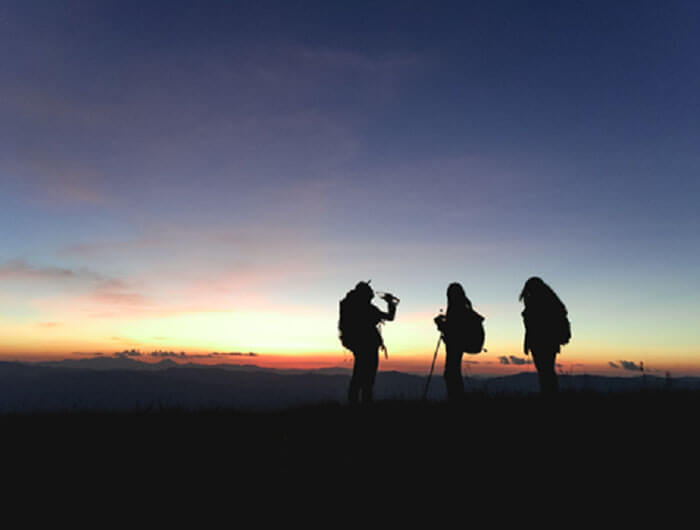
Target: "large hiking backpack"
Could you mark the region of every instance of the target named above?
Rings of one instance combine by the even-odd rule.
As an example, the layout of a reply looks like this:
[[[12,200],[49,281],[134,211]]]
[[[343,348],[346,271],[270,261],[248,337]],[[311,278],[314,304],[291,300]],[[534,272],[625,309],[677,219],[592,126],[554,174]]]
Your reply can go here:
[[[472,309],[468,311],[466,319],[465,328],[463,351],[469,354],[478,354],[482,351],[485,339],[485,332],[483,324],[484,317],[479,314]]]
[[[357,338],[357,330],[352,328],[355,321],[352,314],[353,312],[353,297],[354,291],[349,291],[343,299],[339,303],[339,319],[338,326],[339,338],[343,346],[349,350],[353,350],[356,344]]]
[[[339,320],[338,324],[339,338],[344,347],[354,352],[359,348],[375,347],[383,349],[386,357],[387,354],[382,337],[377,325],[368,325],[367,318],[367,310],[374,307],[360,301],[358,302],[356,290],[351,290],[346,295],[339,303]]]

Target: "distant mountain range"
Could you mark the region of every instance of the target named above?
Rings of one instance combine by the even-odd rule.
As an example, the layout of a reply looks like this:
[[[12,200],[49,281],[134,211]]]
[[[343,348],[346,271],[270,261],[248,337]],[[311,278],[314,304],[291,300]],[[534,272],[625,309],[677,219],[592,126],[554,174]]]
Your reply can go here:
[[[166,359],[156,363],[146,363],[128,358],[98,357],[87,359],[34,363],[0,362],[0,412],[72,411],[87,410],[155,410],[169,408],[198,409],[207,408],[251,410],[280,409],[316,403],[344,401],[350,372],[346,367],[315,370],[274,370],[251,365],[226,364],[210,366],[191,363],[182,364]],[[578,375],[560,377],[561,390],[600,392],[628,392],[642,390],[700,390],[700,378],[612,377]],[[379,372],[375,394],[377,399],[415,400],[421,398],[427,377],[397,372]],[[467,392],[485,392],[492,395],[537,392],[537,375],[529,372],[501,377],[464,379]],[[444,384],[438,375],[431,382],[429,398],[435,400],[445,399]]]
[[[190,362],[186,363],[175,361],[167,358],[157,362],[143,362],[131,357],[123,356],[101,356],[81,359],[67,359],[56,361],[49,361],[34,363],[30,365],[41,367],[99,370],[122,370],[159,371],[174,368],[212,368],[240,372],[261,371],[284,374],[293,374],[308,373],[310,370],[300,369],[278,369],[266,368],[251,364],[234,364],[226,363],[211,365]],[[349,368],[334,367],[312,370],[317,373],[342,375],[351,373]]]

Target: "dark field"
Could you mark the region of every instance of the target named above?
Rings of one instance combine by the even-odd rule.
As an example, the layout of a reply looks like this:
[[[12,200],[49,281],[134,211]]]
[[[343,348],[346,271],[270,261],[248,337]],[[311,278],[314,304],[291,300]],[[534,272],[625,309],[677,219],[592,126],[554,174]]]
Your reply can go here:
[[[270,412],[243,413],[230,410],[95,413],[91,412],[9,415],[1,416],[4,454],[12,456],[6,462],[22,476],[37,478],[38,474],[78,477],[86,484],[104,480],[155,481],[171,485],[208,484],[216,477],[239,482],[243,477],[320,476],[340,481],[353,477],[436,479],[451,477],[474,489],[515,485],[537,479],[552,483],[582,484],[593,479],[603,487],[663,481],[697,474],[697,414],[700,392],[639,392],[615,394],[563,393],[551,401],[534,395],[502,397],[471,393],[462,407],[440,402],[383,401],[367,408],[332,404]]]

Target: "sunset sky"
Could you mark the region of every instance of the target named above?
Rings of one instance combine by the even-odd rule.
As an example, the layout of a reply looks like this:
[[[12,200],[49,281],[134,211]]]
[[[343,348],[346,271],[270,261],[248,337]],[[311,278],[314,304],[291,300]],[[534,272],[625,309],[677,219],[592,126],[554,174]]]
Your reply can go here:
[[[487,353],[468,358],[473,375],[523,370],[520,290],[529,276],[541,276],[569,308],[573,339],[559,358],[563,371],[626,374],[642,362],[649,371],[700,374],[700,3],[695,1],[563,2],[534,1],[434,2],[261,2],[99,1],[3,1],[0,13],[0,360],[30,360],[111,354],[124,350],[186,352],[186,358],[278,366],[344,366],[349,358],[337,338],[338,301],[360,279],[401,298],[396,321],[383,327],[390,358],[380,369],[428,370],[438,335],[431,318],[445,305],[446,285],[458,280],[485,319]],[[255,351],[255,359],[209,354]]]

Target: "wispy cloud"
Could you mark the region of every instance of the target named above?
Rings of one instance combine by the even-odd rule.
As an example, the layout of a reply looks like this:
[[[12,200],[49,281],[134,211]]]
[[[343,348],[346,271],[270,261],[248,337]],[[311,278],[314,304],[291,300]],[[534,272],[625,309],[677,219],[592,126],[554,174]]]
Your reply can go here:
[[[204,359],[202,358],[211,359],[221,358],[242,357],[257,357],[259,354],[252,352],[245,353],[239,352],[231,352],[225,353],[215,352],[204,354],[190,354],[183,352],[178,353],[172,352],[152,352],[150,355],[154,357],[172,357],[193,359]]]
[[[34,283],[32,282],[80,283],[92,289],[92,296],[96,299],[111,303],[142,303],[144,298],[134,292],[129,284],[120,279],[110,277],[86,268],[71,268],[52,266],[38,266],[30,264],[23,260],[9,260],[0,266],[0,281],[25,282]]]
[[[114,357],[122,358],[131,357],[145,357],[160,358],[183,359],[210,359],[240,357],[258,357],[259,354],[252,352],[214,352],[202,354],[193,354],[182,351],[178,352],[172,351],[164,351],[158,350],[147,353],[143,353],[138,350],[132,349],[114,353]]]
[[[35,265],[19,259],[0,264],[0,283],[33,285],[38,283],[44,290],[48,286],[70,290],[70,294],[63,293],[59,296],[49,296],[34,302],[48,309],[54,308],[56,314],[63,314],[73,308],[79,308],[98,314],[106,308],[111,315],[117,312],[151,308],[155,304],[149,297],[140,292],[130,283],[121,279],[108,276],[87,268],[71,268],[55,266]],[[48,327],[49,320],[43,326]],[[50,321],[54,326],[56,321]]]
[[[142,355],[140,351],[132,349],[133,350],[126,350],[114,353],[113,356],[116,358],[122,358],[141,357]]]
[[[72,256],[88,258],[105,254],[132,253],[147,249],[155,248],[167,245],[163,240],[156,237],[144,237],[131,240],[114,241],[112,242],[96,241],[92,242],[68,244],[58,249],[58,255]]]
[[[139,307],[150,306],[152,303],[150,299],[142,294],[133,290],[133,288],[124,282],[119,280],[108,280],[100,282],[95,288],[89,296],[95,303],[113,306],[120,306]]]
[[[609,366],[616,369],[621,369],[629,371],[642,371],[642,364],[631,361],[623,360],[618,360],[617,362],[609,361]]]
[[[532,359],[519,357],[512,355],[509,356],[502,356],[498,357],[500,364],[509,365],[525,365],[532,364]]]
[[[34,281],[39,280],[66,281],[79,280],[94,282],[104,279],[98,274],[87,269],[73,269],[50,266],[38,266],[32,265],[22,260],[17,259],[6,262],[0,265],[0,280],[23,280]]]

